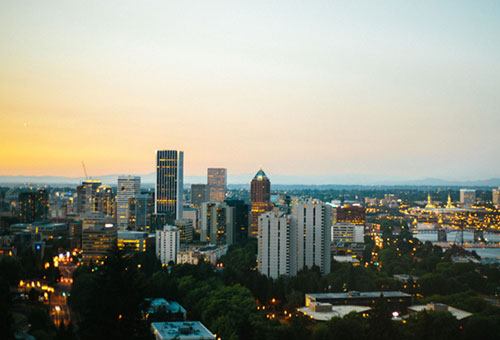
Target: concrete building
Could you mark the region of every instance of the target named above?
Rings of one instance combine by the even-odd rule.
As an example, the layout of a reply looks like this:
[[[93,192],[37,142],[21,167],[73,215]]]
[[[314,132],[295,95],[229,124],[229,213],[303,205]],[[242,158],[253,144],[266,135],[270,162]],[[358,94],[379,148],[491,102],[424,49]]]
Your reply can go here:
[[[258,228],[259,216],[264,213],[271,210],[272,206],[270,200],[270,190],[271,186],[270,181],[262,169],[260,169],[251,181],[250,204],[251,212],[250,210],[249,233],[249,237],[253,238],[257,238],[258,234]]]
[[[183,321],[179,322],[155,322],[151,323],[151,330],[156,340],[215,340],[215,336],[199,321]]]
[[[500,188],[496,189],[493,189],[492,192],[492,201],[494,205],[498,208],[500,205]]]
[[[344,205],[339,207],[333,208],[333,223],[347,223],[364,226],[366,223],[366,208],[362,207],[358,205]]]
[[[77,205],[76,209],[78,214],[92,212],[96,211],[95,202],[97,190],[103,183],[99,180],[93,180],[90,179],[83,181],[81,185],[77,186],[76,191],[77,195],[76,200],[76,205]]]
[[[228,247],[227,245],[220,246],[211,245],[203,247],[197,248],[186,251],[182,251],[177,254],[177,264],[191,264],[196,265],[202,261],[208,262],[212,264],[212,265],[216,265],[219,259],[227,253]]]
[[[207,181],[209,196],[209,200],[212,202],[222,202],[225,200],[225,196],[227,189],[227,169],[223,168],[207,168]]]
[[[45,189],[25,189],[20,192],[18,196],[18,216],[22,223],[28,223],[38,221],[43,221],[47,220],[49,211],[49,195]]]
[[[182,305],[175,301],[168,301],[162,298],[157,298],[153,299],[145,299],[149,303],[149,307],[146,312],[147,317],[148,321],[152,319],[156,321],[182,321],[187,319],[187,312]],[[162,318],[162,315],[168,319],[178,319],[176,320],[157,320]]]
[[[117,227],[111,223],[95,223],[90,226],[90,224],[82,230],[82,258],[84,263],[93,263],[104,258],[111,247],[117,243]]]
[[[155,201],[155,214],[165,213],[169,215],[169,219],[172,223],[176,219],[181,219],[183,215],[183,151],[171,150],[156,150],[156,164]]]
[[[184,208],[183,213],[183,218],[181,219],[186,219],[191,221],[193,226],[194,230],[198,231],[199,229],[199,210],[196,208]]]
[[[466,207],[470,207],[474,205],[476,202],[476,191],[473,189],[460,189],[460,201],[462,205]]]
[[[310,268],[314,265],[318,266],[323,274],[330,273],[331,255],[331,227],[332,223],[331,208],[327,205],[318,200],[310,199],[295,202],[292,207],[292,222],[296,231],[297,237],[297,244],[296,248],[297,256],[297,271],[306,267]]]
[[[226,244],[230,245],[234,243],[235,229],[234,208],[225,203],[215,202],[206,202],[201,205],[200,220],[200,240],[205,241],[211,244],[222,245]]]
[[[201,204],[210,200],[208,190],[208,185],[204,184],[192,184],[191,187],[191,206],[195,207],[196,208],[200,208]]]
[[[132,230],[143,231],[150,231],[152,223],[152,217],[154,210],[154,193],[150,192],[147,192],[136,195],[129,199],[128,220],[128,228]]]
[[[107,185],[101,185],[96,189],[95,204],[95,208],[93,211],[103,212],[106,216],[115,216],[115,195],[111,186]]]
[[[181,219],[179,220],[175,220],[174,225],[179,229],[180,235],[180,242],[184,244],[192,242],[193,240],[194,229],[192,224],[192,220],[188,219]]]
[[[349,223],[335,223],[331,228],[331,235],[333,244],[342,243],[364,243],[364,226],[360,225],[356,225]]]
[[[117,244],[119,249],[124,250],[128,252],[145,252],[149,246],[153,246],[155,239],[153,235],[143,231],[118,230],[117,235]]]
[[[177,259],[177,254],[180,250],[180,231],[176,227],[166,225],[163,230],[156,230],[156,250],[157,258],[161,260],[162,265],[167,265],[171,262],[176,263]]]
[[[296,231],[293,224],[291,223],[289,215],[277,211],[263,213],[259,216],[258,247],[258,268],[259,272],[268,277],[275,279],[279,278],[281,275],[292,276],[296,275],[297,270],[296,265]]]
[[[140,176],[119,176],[117,186],[117,195],[116,199],[117,209],[117,224],[118,228],[123,230],[127,228],[129,223],[129,200],[140,194]]]
[[[316,302],[312,302],[307,306],[299,308],[299,311],[317,321],[328,321],[334,317],[338,317],[342,318],[348,314],[353,312],[360,313],[365,317],[368,316],[369,311],[373,308],[365,306],[349,305],[338,305],[334,306],[329,303]]]
[[[403,292],[395,291],[383,291],[367,292],[349,291],[351,292],[339,293],[310,293],[305,295],[306,307],[310,306],[313,302],[328,303],[334,306],[341,305],[349,305],[368,306],[372,307],[382,300],[395,311],[399,311],[400,314],[405,313],[412,302],[412,296]]]
[[[449,312],[458,320],[466,319],[474,314],[440,303],[431,302],[424,305],[415,305],[408,307],[409,315],[413,315],[418,312],[425,311],[436,311]]]

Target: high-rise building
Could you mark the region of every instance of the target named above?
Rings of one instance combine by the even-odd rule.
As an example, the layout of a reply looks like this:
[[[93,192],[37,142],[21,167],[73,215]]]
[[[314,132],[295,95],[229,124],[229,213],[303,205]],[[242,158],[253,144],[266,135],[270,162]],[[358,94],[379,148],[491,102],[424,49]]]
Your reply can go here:
[[[48,218],[49,208],[49,195],[45,189],[39,189],[31,190],[22,190],[18,196],[18,216],[23,223],[28,223],[38,221],[44,221]]]
[[[250,204],[251,208],[249,226],[249,237],[256,238],[258,234],[258,218],[261,214],[270,210],[271,209],[270,196],[270,181],[262,169],[260,169],[254,177],[251,182],[251,193]]]
[[[111,186],[107,185],[100,185],[96,190],[95,203],[95,207],[93,211],[98,211],[103,213],[108,216],[115,216],[115,195]]]
[[[176,263],[177,259],[177,254],[180,250],[180,232],[177,227],[166,225],[163,230],[156,230],[156,251],[157,257],[163,265],[167,265],[171,262]]]
[[[129,201],[128,228],[132,230],[143,231],[147,231],[151,230],[152,217],[154,210],[154,194],[151,192],[143,192],[140,194],[130,198]]]
[[[318,266],[323,274],[330,273],[331,253],[331,228],[332,222],[331,211],[331,207],[318,200],[310,199],[298,201],[294,203],[292,209],[292,223],[294,223],[297,233],[297,271],[306,267],[310,268],[314,265]]]
[[[492,192],[492,201],[495,206],[499,206],[500,204],[500,188],[496,189],[493,189]]]
[[[234,243],[235,229],[234,212],[235,208],[230,206],[225,203],[215,202],[206,202],[202,204],[200,211],[200,240],[208,242],[212,244],[221,245],[230,245]]]
[[[179,220],[175,220],[175,225],[178,229],[180,233],[180,242],[184,244],[191,242],[193,239],[194,230],[192,222],[192,220],[188,219],[181,219]]]
[[[234,242],[240,242],[244,241],[248,239],[248,234],[249,212],[249,205],[242,200],[226,200],[225,203],[229,206],[234,208]]]
[[[469,207],[473,206],[476,202],[476,191],[473,189],[460,189],[460,200],[461,204],[467,207]]]
[[[209,194],[209,200],[213,202],[222,202],[225,200],[225,196],[227,189],[227,169],[223,168],[208,168],[207,173],[207,179]]]
[[[191,205],[196,208],[200,207],[202,203],[207,202],[211,199],[209,199],[208,190],[208,186],[205,184],[192,184],[191,187]]]
[[[97,190],[102,184],[100,180],[89,180],[82,181],[82,184],[78,186],[76,190],[77,194],[77,213],[87,213],[91,212],[96,211],[95,207],[96,207],[95,203],[96,195]]]
[[[140,194],[140,176],[118,176],[117,195],[116,201],[117,207],[117,225],[119,229],[126,229],[129,223],[129,203],[130,199]]]
[[[275,279],[279,278],[281,275],[292,276],[296,275],[296,259],[297,261],[296,246],[297,234],[293,223],[291,223],[290,216],[277,210],[271,212],[267,212],[260,215],[258,225],[259,230],[258,237],[258,268],[259,272],[268,277]]]
[[[155,195],[155,214],[168,214],[172,224],[175,219],[181,219],[183,215],[183,151],[171,150],[158,150],[156,153],[156,172]]]

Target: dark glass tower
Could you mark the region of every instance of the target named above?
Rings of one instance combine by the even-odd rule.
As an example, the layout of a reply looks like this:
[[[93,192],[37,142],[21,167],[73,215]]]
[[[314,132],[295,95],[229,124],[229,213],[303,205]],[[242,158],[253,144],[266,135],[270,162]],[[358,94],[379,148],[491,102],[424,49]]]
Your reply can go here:
[[[183,151],[171,150],[158,150],[156,153],[156,172],[155,195],[155,214],[167,214],[169,218],[173,220],[182,218],[183,212]]]

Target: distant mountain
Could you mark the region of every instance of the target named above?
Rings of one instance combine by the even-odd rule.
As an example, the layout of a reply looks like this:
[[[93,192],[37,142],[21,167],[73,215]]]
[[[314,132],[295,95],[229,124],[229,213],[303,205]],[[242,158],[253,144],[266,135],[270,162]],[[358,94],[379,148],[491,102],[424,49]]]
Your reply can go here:
[[[435,178],[413,179],[397,176],[354,174],[332,175],[317,176],[311,175],[283,175],[268,173],[271,183],[277,185],[313,186],[326,185],[350,185],[373,186],[452,186],[475,187],[500,187],[500,178],[494,178],[481,180],[463,181],[452,181]],[[84,177],[42,176],[0,176],[0,184],[61,184],[76,185],[82,182]],[[254,175],[249,173],[247,174],[229,174],[228,181],[230,185],[242,186],[249,185]],[[112,175],[94,176],[93,179],[99,179],[105,184],[116,185],[119,174]],[[193,184],[206,183],[206,176],[185,176],[184,181],[185,184]],[[155,181],[155,173],[136,175],[141,177],[141,183],[148,184],[153,184]]]

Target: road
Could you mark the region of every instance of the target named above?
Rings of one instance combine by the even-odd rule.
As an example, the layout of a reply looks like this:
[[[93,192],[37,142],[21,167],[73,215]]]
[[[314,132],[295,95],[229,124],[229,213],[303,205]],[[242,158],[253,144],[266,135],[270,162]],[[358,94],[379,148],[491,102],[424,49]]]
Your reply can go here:
[[[70,324],[71,320],[71,313],[69,308],[67,304],[67,297],[71,290],[72,278],[73,273],[76,268],[76,265],[70,262],[59,262],[59,268],[62,278],[55,288],[55,291],[50,298],[50,316],[56,326],[59,327],[62,323],[66,326]]]

